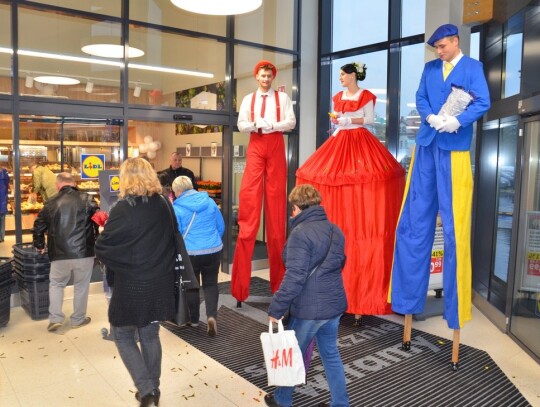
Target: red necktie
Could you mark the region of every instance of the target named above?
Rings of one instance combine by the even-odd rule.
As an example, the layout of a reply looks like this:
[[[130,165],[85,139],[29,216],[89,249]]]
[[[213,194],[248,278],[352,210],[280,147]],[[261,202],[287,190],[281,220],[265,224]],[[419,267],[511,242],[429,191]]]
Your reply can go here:
[[[264,118],[266,106],[266,97],[269,95],[263,94],[265,95],[261,95],[263,99],[261,108],[260,117],[263,118]],[[259,135],[260,134],[262,134],[262,130],[260,127],[258,130]]]
[[[262,95],[263,99],[263,100],[261,108],[261,112],[260,114],[261,118],[264,118],[265,114],[266,102],[266,97],[269,95]]]

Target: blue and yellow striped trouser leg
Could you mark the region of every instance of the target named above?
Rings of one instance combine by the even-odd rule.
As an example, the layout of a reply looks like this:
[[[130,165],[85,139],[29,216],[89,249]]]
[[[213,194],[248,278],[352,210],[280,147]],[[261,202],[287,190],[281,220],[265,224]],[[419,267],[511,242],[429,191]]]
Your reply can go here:
[[[472,195],[473,185],[469,151],[453,151],[441,150],[433,143],[428,146],[416,146],[411,162],[400,216],[397,228],[390,296],[393,311],[403,314],[414,314],[423,312],[425,304],[429,279],[431,256],[437,212],[439,211],[443,222],[444,240],[443,279],[444,303],[444,317],[451,329],[460,329],[465,322],[471,319],[471,264],[470,241]]]

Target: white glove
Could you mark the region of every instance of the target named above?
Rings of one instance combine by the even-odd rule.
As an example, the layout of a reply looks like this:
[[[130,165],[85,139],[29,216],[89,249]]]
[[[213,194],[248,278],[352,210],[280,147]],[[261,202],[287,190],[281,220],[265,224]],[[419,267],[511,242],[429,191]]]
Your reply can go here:
[[[339,126],[342,127],[347,126],[351,124],[352,124],[352,119],[349,117],[339,117],[337,120]]]
[[[444,125],[445,121],[445,117],[440,115],[430,114],[432,115],[428,116],[427,120],[431,127],[436,129],[437,130],[438,130]]]
[[[272,128],[271,124],[265,119],[263,118],[257,118],[255,124],[256,128],[259,128],[263,130],[271,130]]]
[[[456,117],[452,116],[445,115],[445,121],[443,125],[438,129],[436,129],[440,132],[444,132],[453,133],[457,132],[457,131],[461,125],[457,119]]]

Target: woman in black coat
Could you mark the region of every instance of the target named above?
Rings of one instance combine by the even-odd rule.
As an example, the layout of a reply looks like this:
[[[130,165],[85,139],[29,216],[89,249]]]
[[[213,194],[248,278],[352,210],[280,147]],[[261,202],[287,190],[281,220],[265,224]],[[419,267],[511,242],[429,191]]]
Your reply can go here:
[[[162,351],[159,336],[159,321],[171,320],[175,316],[174,271],[175,248],[174,243],[174,231],[167,202],[161,195],[162,188],[155,172],[149,163],[141,158],[130,158],[123,163],[120,169],[120,199],[112,209],[108,220],[96,243],[96,256],[107,266],[108,280],[113,289],[112,296],[109,307],[109,321],[111,325],[111,333],[121,357],[137,388],[136,398],[140,401],[140,406],[158,405],[160,395],[159,387],[160,382]],[[140,349],[135,340],[137,332],[140,342]]]

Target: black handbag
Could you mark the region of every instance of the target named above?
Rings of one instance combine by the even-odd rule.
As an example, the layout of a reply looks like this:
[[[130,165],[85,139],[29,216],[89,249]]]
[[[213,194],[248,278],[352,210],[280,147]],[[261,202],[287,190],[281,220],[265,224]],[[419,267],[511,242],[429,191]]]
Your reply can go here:
[[[162,199],[166,202],[173,227],[174,240],[175,246],[175,262],[176,280],[178,283],[181,278],[181,283],[186,290],[199,289],[200,287],[198,280],[195,275],[182,235],[180,234],[178,224],[170,201],[161,194]]]
[[[175,285],[176,301],[176,314],[174,320],[175,323],[180,326],[187,324],[190,320],[190,315],[187,300],[186,290],[182,281],[180,276],[180,278]]]

